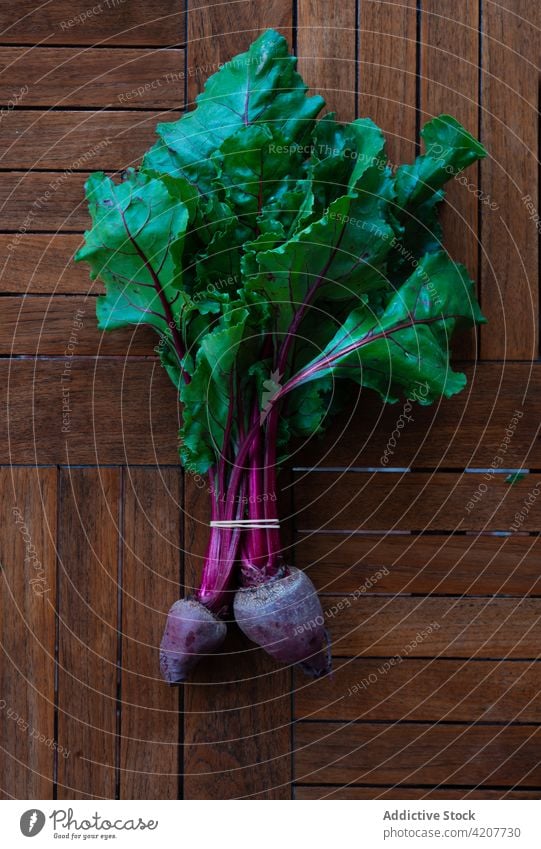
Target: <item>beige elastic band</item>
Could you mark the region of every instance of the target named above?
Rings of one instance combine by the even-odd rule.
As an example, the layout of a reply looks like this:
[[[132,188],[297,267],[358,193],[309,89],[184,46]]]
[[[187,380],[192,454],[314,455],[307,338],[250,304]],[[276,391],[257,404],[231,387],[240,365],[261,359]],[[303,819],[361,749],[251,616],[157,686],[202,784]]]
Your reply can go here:
[[[235,520],[214,520],[210,522],[210,528],[235,529],[279,529],[280,525],[279,521],[274,519],[239,519]]]

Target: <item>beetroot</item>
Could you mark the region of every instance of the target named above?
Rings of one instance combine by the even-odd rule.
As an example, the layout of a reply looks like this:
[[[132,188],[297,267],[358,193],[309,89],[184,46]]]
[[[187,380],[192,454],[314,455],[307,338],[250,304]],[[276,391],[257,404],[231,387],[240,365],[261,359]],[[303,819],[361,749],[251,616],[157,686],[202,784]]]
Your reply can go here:
[[[234,599],[234,612],[238,625],[246,636],[261,647],[277,661],[288,664],[299,664],[306,673],[314,677],[320,677],[331,672],[331,659],[328,634],[325,628],[322,608],[314,586],[305,573],[293,567],[288,567],[283,577],[276,577],[259,585],[238,589]]]
[[[170,608],[160,649],[160,665],[163,678],[171,685],[178,684],[184,681],[203,655],[215,652],[224,641],[227,630],[226,624],[215,617],[209,609],[195,600],[182,599],[175,602]]]

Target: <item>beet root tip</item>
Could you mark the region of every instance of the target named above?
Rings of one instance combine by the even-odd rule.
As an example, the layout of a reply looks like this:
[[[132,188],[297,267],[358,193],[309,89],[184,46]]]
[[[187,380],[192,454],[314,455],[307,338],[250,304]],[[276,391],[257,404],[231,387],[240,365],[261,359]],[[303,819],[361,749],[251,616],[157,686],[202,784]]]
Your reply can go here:
[[[243,633],[276,660],[286,664],[298,664],[311,677],[320,677],[330,673],[332,668],[329,637],[324,625],[324,616],[315,587],[305,573],[295,568],[290,567],[287,575],[257,586],[239,590],[234,597],[234,611],[236,620]]]
[[[175,602],[170,609],[160,647],[160,665],[162,676],[171,686],[184,682],[202,656],[216,651],[224,641],[227,630],[226,624],[215,617],[211,611],[196,600],[181,599]]]

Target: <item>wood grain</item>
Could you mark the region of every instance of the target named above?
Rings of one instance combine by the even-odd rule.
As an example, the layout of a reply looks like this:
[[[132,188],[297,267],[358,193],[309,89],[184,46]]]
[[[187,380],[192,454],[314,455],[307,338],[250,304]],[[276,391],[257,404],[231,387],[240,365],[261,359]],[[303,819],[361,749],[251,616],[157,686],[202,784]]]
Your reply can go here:
[[[519,485],[511,486],[505,482],[505,475],[464,474],[444,473],[379,473],[345,472],[338,476],[331,472],[298,474],[296,486],[297,492],[298,527],[303,530],[322,529],[374,530],[457,531],[538,531],[541,527],[541,481],[539,475],[527,476]],[[516,520],[516,514],[521,514],[521,519]]]
[[[368,800],[372,799],[407,800],[429,799],[436,800],[478,800],[486,799],[490,800],[541,799],[541,791],[535,790],[517,790],[513,788],[498,790],[472,789],[457,790],[453,788],[433,789],[425,787],[415,788],[401,786],[388,788],[379,786],[367,787],[297,786],[295,790],[295,799],[302,800],[328,799],[333,800]]]
[[[297,731],[296,779],[305,783],[336,783],[351,782],[377,784],[437,784],[501,786],[538,786],[540,777],[541,729],[537,726],[531,727],[410,725],[404,724],[385,726],[367,724],[342,726],[334,723],[299,723]]]
[[[60,471],[59,530],[59,606],[58,741],[70,754],[58,760],[58,799],[115,798],[117,778],[116,743],[118,632],[119,547],[118,542],[120,477],[117,469],[64,469]]]
[[[323,604],[333,642],[333,651],[336,656],[351,657],[362,655],[381,657],[397,656],[406,657],[505,658],[527,659],[540,657],[538,638],[541,613],[541,599],[415,597],[410,598],[374,597],[361,596],[360,598],[336,597],[326,598]]]
[[[36,4],[35,0],[19,0],[15,5],[2,4],[0,11],[0,38],[3,43],[35,44],[43,41],[48,44],[67,44],[150,45],[155,46],[180,44],[184,38],[184,6],[179,0],[127,0],[110,0],[93,4],[85,0],[57,0],[53,3]]]
[[[359,60],[360,64],[359,81],[359,113],[361,117],[370,116],[383,130],[388,140],[387,149],[391,164],[398,164],[411,161],[414,157],[416,128],[416,43],[417,15],[416,0],[404,0],[399,4],[373,0],[360,3]]]
[[[77,296],[68,298],[56,295],[52,297],[30,296],[23,298],[16,296],[2,298],[3,321],[0,330],[0,354],[58,355],[63,356],[69,353],[70,340],[76,339],[75,348],[78,356],[117,355],[124,357],[132,355],[154,356],[154,352],[159,339],[158,335],[149,328],[139,327],[127,328],[113,333],[100,331],[97,326],[95,313],[96,307],[96,297]]]
[[[326,110],[335,112],[339,121],[352,121],[356,116],[356,88],[357,68],[356,45],[356,0],[347,0],[338,6],[328,3],[323,0],[301,0],[298,4],[298,22],[297,53],[299,60],[299,71],[311,89],[311,93],[323,96],[326,102]]]
[[[8,171],[0,173],[0,230],[13,232],[13,237],[8,244],[8,250],[12,252],[17,250],[20,238],[28,232],[52,231],[79,232],[91,225],[84,197],[84,185],[89,173],[69,170],[57,172]],[[90,168],[93,156],[92,150],[88,148],[80,153],[79,164],[83,163],[82,156],[90,156],[85,166]],[[76,167],[76,163],[72,163],[71,168]]]
[[[335,663],[334,675],[315,684],[298,675],[296,682],[295,704],[297,719],[332,720],[392,721],[398,720],[440,722],[537,722],[541,705],[541,663],[528,661],[522,662],[463,661],[436,659],[405,659],[400,662],[383,659],[366,659]]]
[[[18,105],[26,108],[31,106],[78,107],[109,107],[133,109],[180,109],[184,104],[184,51],[172,49],[150,50],[143,49],[103,48],[98,51],[85,48],[0,47],[0,103],[7,104],[19,93]],[[13,116],[8,112],[3,120],[8,120]]]
[[[481,333],[481,353],[483,358],[531,359],[538,356],[538,251],[539,233],[534,217],[538,213],[539,201],[537,184],[539,52],[538,28],[541,22],[540,7],[525,0],[504,0],[503,4],[483,3],[483,83],[482,140],[489,152],[489,157],[481,166],[482,190],[489,193],[499,209],[482,217],[482,305],[490,325]]]
[[[120,797],[127,799],[177,799],[179,784],[179,742],[180,738],[179,691],[164,684],[159,673],[159,647],[167,611],[179,595],[181,527],[181,474],[175,469],[154,469],[128,468],[124,473],[123,506],[122,603],[122,643],[120,773]]]
[[[0,441],[2,462],[21,463],[70,463],[91,464],[130,463],[135,464],[178,463],[178,439],[179,413],[175,390],[158,363],[141,360],[124,361],[117,359],[101,358],[96,360],[68,357],[54,360],[0,360],[4,401],[8,404],[9,418],[0,419]]]
[[[73,463],[103,462],[166,463],[177,462],[177,432],[169,423],[178,420],[174,389],[156,362],[123,363],[107,359],[100,362],[79,357],[75,346],[70,394],[78,402],[72,405],[73,426],[68,440]],[[513,431],[502,461],[510,468],[539,468],[541,464],[540,418],[537,409],[536,393],[541,390],[541,372],[527,364],[514,364],[505,369],[505,381],[499,367],[486,364],[475,382],[476,389],[466,414],[462,416],[464,396],[442,405],[437,414],[430,408],[415,408],[414,424],[403,431],[392,458],[392,466],[438,467],[462,467],[487,468],[496,459],[517,405],[528,388],[522,419]],[[61,431],[62,375],[65,369],[64,357],[61,361],[0,361],[0,397],[9,403],[10,423],[0,420],[0,461],[24,462],[61,463],[66,461],[66,441]],[[383,407],[373,398],[355,418],[355,423],[332,429],[324,442],[317,442],[312,453],[293,454],[287,464],[302,468],[319,462],[325,468],[347,468],[349,464],[365,468],[378,463],[401,412],[397,407],[386,409],[380,425],[376,424]],[[43,272],[38,265],[36,273],[45,285],[53,278],[55,263],[61,263],[54,240],[51,268],[49,272],[49,252],[45,255]],[[94,320],[88,311],[84,317],[84,332],[89,332]],[[20,267],[30,273],[32,253]],[[99,421],[100,440],[97,449],[94,431]],[[504,488],[521,492],[528,479],[518,486]],[[22,257],[22,242],[14,253],[15,258]],[[339,443],[335,437],[341,428],[344,432]]]
[[[13,112],[0,123],[0,143],[2,151],[1,168],[63,170],[70,163],[76,163],[79,157],[87,151],[92,151],[92,168],[96,170],[112,169],[116,170],[136,164],[145,152],[155,142],[155,127],[158,122],[179,117],[180,113],[131,111],[33,111],[22,110]]]
[[[438,114],[449,114],[457,118],[468,131],[476,137],[479,129],[479,70],[478,63],[479,41],[479,9],[466,0],[429,0],[422,5],[421,28],[421,120],[423,124]],[[446,201],[442,213],[442,225],[444,229],[444,244],[453,259],[466,265],[472,278],[477,281],[479,246],[478,239],[479,183],[479,170],[476,164],[458,178],[450,181],[446,189]],[[471,331],[463,335],[454,352],[464,358],[472,358],[476,352],[476,331]],[[487,216],[491,214],[487,204],[485,208]]]
[[[54,733],[54,665],[56,559],[55,550],[57,469],[1,468],[0,473],[0,558],[1,564],[0,591],[0,642],[2,649],[0,668],[1,719],[0,724],[0,794],[3,799],[51,799],[53,795]]]
[[[0,234],[0,252],[4,258],[0,274],[0,287],[3,294],[19,293],[50,294],[83,294],[101,291],[100,283],[89,281],[88,266],[72,261],[73,256],[82,243],[82,235],[23,234],[15,243],[12,235]]]
[[[298,565],[308,571],[317,588],[324,593],[350,593],[364,585],[367,593],[409,593],[422,594],[439,593],[479,595],[497,594],[523,596],[541,594],[541,577],[537,563],[541,554],[541,537],[528,535],[496,536],[473,534],[451,536],[398,534],[394,535],[366,535],[318,534],[298,535],[295,551]]]

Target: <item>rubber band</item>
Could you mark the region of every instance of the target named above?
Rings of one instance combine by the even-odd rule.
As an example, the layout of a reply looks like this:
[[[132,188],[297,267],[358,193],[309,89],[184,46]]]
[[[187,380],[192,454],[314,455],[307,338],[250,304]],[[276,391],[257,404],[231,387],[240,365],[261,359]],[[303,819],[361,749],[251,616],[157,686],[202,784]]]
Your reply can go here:
[[[237,519],[235,520],[214,520],[210,522],[210,528],[231,529],[255,529],[280,529],[280,524],[278,519]]]

